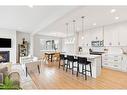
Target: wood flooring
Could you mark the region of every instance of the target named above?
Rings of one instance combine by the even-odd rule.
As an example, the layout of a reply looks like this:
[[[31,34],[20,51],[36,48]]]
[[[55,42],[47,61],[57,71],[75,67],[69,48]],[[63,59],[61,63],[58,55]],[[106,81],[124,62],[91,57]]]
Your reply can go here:
[[[30,76],[36,85],[37,87],[37,89],[68,89],[98,89],[127,89],[127,73],[122,72],[108,69],[104,68],[102,68],[102,71],[100,76],[95,79],[95,78],[88,77],[88,81],[87,79],[86,81],[83,75],[81,75],[78,77],[77,78],[75,74],[73,75],[72,76],[71,70],[67,72],[63,70],[62,66],[59,70],[57,63],[53,63],[51,64],[41,64],[41,73],[39,74],[36,69],[32,70],[32,69],[28,71]]]

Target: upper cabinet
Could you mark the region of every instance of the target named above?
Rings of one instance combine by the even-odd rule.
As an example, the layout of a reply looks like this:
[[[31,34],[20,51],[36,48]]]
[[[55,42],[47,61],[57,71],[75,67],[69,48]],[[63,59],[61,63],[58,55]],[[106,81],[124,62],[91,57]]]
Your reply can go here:
[[[118,46],[118,34],[119,28],[117,26],[113,26],[112,25],[104,27],[104,46]]]
[[[103,40],[103,28],[93,28],[95,29],[90,29],[86,31],[82,34],[83,33],[80,33],[79,38],[79,45],[82,46],[91,46],[91,41],[101,40],[99,41]],[[84,38],[85,39],[82,39],[82,35]]]
[[[101,40],[99,41],[103,40],[103,28],[102,27],[100,28],[95,28],[90,30],[91,36],[90,35],[91,41],[96,41]]]
[[[78,41],[79,45],[80,46],[91,46],[90,41],[91,43],[90,35],[91,37],[91,32],[90,34],[89,30],[88,30],[83,33],[80,32],[79,35],[79,43]]]
[[[126,37],[127,33],[127,23],[117,23],[119,24],[114,24],[109,26],[105,26],[104,29],[104,46],[127,46],[127,37],[126,39],[127,35]]]
[[[84,35],[85,35],[84,38],[85,36],[84,41],[85,44],[83,45],[87,46],[91,46],[91,31],[87,30]]]
[[[98,28],[90,29],[86,31],[82,34],[83,33],[80,33],[79,40],[79,45],[82,46],[91,46],[91,41],[100,41],[104,40],[104,46],[127,46],[127,35],[126,37],[127,33],[127,22],[121,22],[123,23],[118,23],[110,25],[104,26],[104,28],[102,27]],[[82,35],[84,38],[85,39],[82,39]]]
[[[123,24],[119,25],[119,30],[118,37],[119,45],[122,46],[127,46],[127,23],[121,23]]]

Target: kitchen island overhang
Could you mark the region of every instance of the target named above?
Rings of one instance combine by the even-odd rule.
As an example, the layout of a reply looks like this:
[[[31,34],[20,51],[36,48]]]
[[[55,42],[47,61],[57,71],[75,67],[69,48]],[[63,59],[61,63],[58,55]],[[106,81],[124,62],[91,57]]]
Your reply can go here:
[[[83,57],[87,58],[87,60],[91,62],[92,68],[92,77],[95,78],[96,78],[101,75],[101,55],[97,55],[83,54],[76,54],[72,53],[74,54],[70,53],[60,53],[63,54],[66,56],[69,55],[77,57]],[[82,67],[80,64],[79,66],[79,71],[83,70],[82,69]],[[87,68],[87,70],[91,69],[88,67],[90,66],[85,67]],[[88,76],[90,76],[90,73],[87,73]],[[76,71],[76,70],[75,69],[75,71]]]

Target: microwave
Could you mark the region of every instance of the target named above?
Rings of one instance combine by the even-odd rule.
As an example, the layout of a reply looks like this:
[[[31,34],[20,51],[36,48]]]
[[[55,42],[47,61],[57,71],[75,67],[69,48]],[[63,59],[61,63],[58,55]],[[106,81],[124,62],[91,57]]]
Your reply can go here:
[[[103,47],[104,45],[104,41],[103,40],[101,41],[91,41],[91,46],[94,47]]]

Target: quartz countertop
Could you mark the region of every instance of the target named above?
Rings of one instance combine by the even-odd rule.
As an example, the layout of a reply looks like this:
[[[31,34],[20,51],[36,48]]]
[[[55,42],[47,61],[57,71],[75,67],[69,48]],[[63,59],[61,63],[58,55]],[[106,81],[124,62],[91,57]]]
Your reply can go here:
[[[100,57],[100,55],[94,55],[86,54],[82,54],[70,53],[63,53],[61,54],[67,55],[71,55],[79,57],[85,57],[90,59],[94,59]]]

